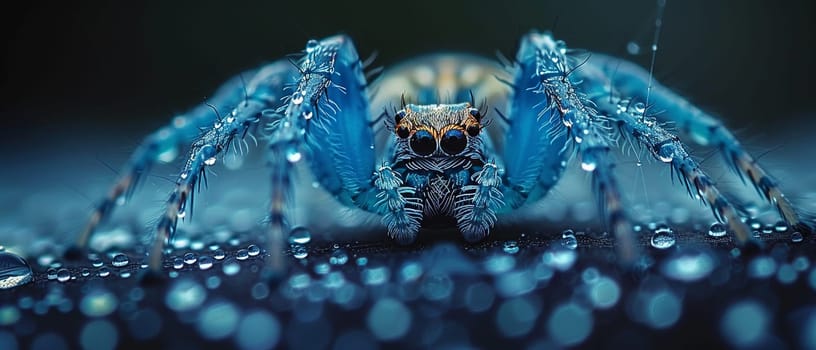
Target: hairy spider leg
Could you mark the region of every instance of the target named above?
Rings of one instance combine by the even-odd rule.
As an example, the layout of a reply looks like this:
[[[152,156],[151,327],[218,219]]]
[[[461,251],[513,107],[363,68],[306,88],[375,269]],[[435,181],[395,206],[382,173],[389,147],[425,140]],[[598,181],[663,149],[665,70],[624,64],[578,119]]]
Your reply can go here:
[[[507,148],[509,190],[523,198],[530,188],[537,186],[539,191],[547,191],[560,177],[569,149],[573,148],[580,158],[582,169],[592,173],[593,188],[598,200],[599,212],[605,215],[604,223],[615,235],[622,264],[632,263],[638,255],[637,246],[631,224],[623,208],[621,193],[614,172],[615,161],[610,153],[611,133],[605,118],[599,116],[592,103],[586,96],[578,92],[569,75],[571,71],[563,43],[555,40],[548,34],[533,32],[523,37],[517,57],[518,68],[510,120],[511,128],[506,144],[514,146]]]
[[[156,272],[162,268],[162,258],[165,245],[172,237],[175,232],[178,220],[192,215],[192,211],[196,187],[203,179],[206,183],[206,167],[215,165],[218,155],[227,149],[236,138],[243,138],[255,128],[264,116],[274,112],[279,101],[287,76],[293,71],[282,66],[291,66],[289,62],[281,61],[262,68],[249,81],[246,87],[246,97],[224,117],[216,120],[204,130],[193,143],[189,151],[187,160],[177,178],[175,187],[166,202],[165,214],[158,221],[149,260],[149,266],[152,271]]]
[[[175,159],[180,150],[184,149],[202,135],[202,129],[208,129],[214,126],[218,116],[214,109],[221,111],[231,110],[249,98],[276,101],[281,95],[282,87],[287,77],[292,74],[293,68],[288,62],[281,61],[256,70],[247,71],[231,79],[220,87],[209,101],[193,108],[187,112],[172,119],[171,123],[148,135],[132,155],[106,197],[95,206],[85,227],[78,237],[75,249],[68,249],[67,255],[77,255],[86,248],[89,240],[98,225],[111,215],[116,205],[124,202],[132,193],[142,176],[146,174],[152,166],[158,162],[169,162]]]
[[[781,190],[776,180],[742,147],[737,139],[717,118],[695,106],[686,99],[657,82],[652,82],[651,94],[648,102],[649,106],[641,105],[648,110],[662,112],[655,115],[658,119],[672,122],[697,145],[716,147],[743,182],[747,178],[761,196],[769,203],[775,206],[779,214],[792,229],[813,233],[814,224],[802,216]],[[612,88],[614,92],[635,99],[646,104],[646,93],[649,82],[649,73],[636,64],[612,57],[594,53],[580,73],[581,77],[595,82],[592,86]],[[610,98],[614,94],[608,90],[596,93]]]
[[[291,95],[284,97],[285,104],[277,110],[278,118],[269,125],[269,154],[268,163],[270,168],[271,198],[267,246],[272,255],[268,266],[272,273],[278,273],[285,266],[276,253],[281,251],[285,233],[290,229],[286,219],[286,210],[293,207],[292,184],[293,165],[305,158],[316,180],[343,204],[348,206],[357,205],[358,195],[373,188],[374,146],[373,135],[369,122],[369,108],[367,100],[367,86],[363,72],[363,65],[349,37],[339,35],[319,40],[311,40],[307,43],[304,56],[296,62],[300,74]]]
[[[632,142],[636,142],[642,145],[658,160],[670,166],[674,175],[684,184],[691,198],[698,198],[709,205],[715,217],[718,221],[727,223],[734,234],[739,245],[743,245],[751,240],[750,229],[740,218],[736,209],[725,197],[710,178],[691,157],[678,137],[664,129],[655,121],[644,116],[642,107],[628,104],[619,104],[616,98],[600,97],[594,100],[600,110],[617,125],[621,134]]]

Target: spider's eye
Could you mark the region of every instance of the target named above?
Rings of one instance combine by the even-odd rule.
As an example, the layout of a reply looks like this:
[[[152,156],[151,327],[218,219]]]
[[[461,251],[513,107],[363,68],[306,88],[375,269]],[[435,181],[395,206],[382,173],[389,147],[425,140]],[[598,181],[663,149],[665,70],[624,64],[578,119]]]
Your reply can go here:
[[[482,116],[477,108],[470,108],[469,112],[471,116],[472,116],[478,121],[480,121]]]
[[[449,155],[456,155],[462,152],[466,148],[467,144],[467,140],[464,134],[461,130],[456,129],[453,129],[446,131],[442,138],[441,143],[442,150]]]
[[[404,110],[401,110],[397,112],[396,113],[394,116],[395,123],[397,123],[397,124],[404,118],[406,114]]]
[[[422,156],[426,156],[430,155],[435,151],[436,147],[436,143],[431,133],[426,130],[420,130],[415,132],[410,141],[410,146],[413,151],[417,154]]]
[[[410,133],[409,129],[405,126],[399,126],[396,130],[396,132],[397,136],[403,139],[407,138],[408,137]]]
[[[467,127],[466,131],[469,136],[474,137],[478,136],[478,135],[480,132],[480,127],[476,125],[471,125]]]

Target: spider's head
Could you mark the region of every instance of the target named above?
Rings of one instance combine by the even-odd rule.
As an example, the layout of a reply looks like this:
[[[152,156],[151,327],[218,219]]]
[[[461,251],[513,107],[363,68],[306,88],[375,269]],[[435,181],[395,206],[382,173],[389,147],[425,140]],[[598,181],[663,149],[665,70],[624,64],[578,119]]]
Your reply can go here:
[[[408,158],[421,157],[441,157],[464,156],[470,153],[478,151],[479,147],[478,137],[483,126],[481,122],[483,114],[469,103],[460,103],[458,104],[442,104],[420,105],[408,104],[394,114],[394,132],[396,136],[397,148],[398,153]]]

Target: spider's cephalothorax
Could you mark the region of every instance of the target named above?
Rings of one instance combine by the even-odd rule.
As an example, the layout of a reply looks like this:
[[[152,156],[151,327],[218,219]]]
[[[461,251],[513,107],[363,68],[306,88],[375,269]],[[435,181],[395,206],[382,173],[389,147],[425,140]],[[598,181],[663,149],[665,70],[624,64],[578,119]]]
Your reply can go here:
[[[413,224],[396,228],[391,222],[392,214],[387,212],[385,222],[393,236],[402,243],[410,243],[415,237],[420,225],[427,228],[452,222],[458,225],[467,240],[476,241],[487,235],[489,226],[475,225],[468,220],[478,208],[474,206],[473,200],[478,188],[477,174],[485,172],[484,150],[480,136],[482,116],[480,111],[469,103],[454,104],[408,105],[394,114],[393,127],[395,136],[393,170],[412,191],[405,197],[418,199]],[[493,209],[488,207],[485,214],[494,217]],[[497,199],[500,200],[501,194],[497,192]],[[420,223],[419,216],[420,208],[422,217]]]
[[[379,215],[390,236],[402,244],[415,241],[421,227],[445,224],[456,227],[469,242],[483,239],[497,222],[497,213],[510,212],[535,199],[545,196],[560,178],[571,157],[579,158],[583,170],[590,175],[605,228],[615,233],[622,261],[631,262],[636,255],[636,239],[616,176],[613,148],[626,143],[642,148],[680,180],[690,196],[706,203],[719,221],[726,222],[737,243],[743,244],[751,240],[750,229],[741,219],[737,205],[732,204],[689,153],[681,140],[717,147],[737,174],[753,185],[788,225],[803,233],[813,231],[809,221],[798,212],[771,177],[720,122],[669,89],[652,81],[649,73],[633,63],[600,54],[580,58],[548,33],[531,32],[523,37],[515,60],[502,66],[496,62],[463,54],[439,54],[413,60],[385,72],[370,84],[350,37],[338,36],[308,42],[300,60],[293,66],[286,58],[232,79],[207,104],[192,109],[149,137],[133,155],[116,184],[95,209],[77,247],[83,248],[96,227],[134,186],[149,167],[188,146],[188,157],[166,202],[165,212],[158,221],[150,265],[155,272],[162,266],[161,254],[179,219],[192,212],[192,197],[207,168],[216,164],[216,157],[236,141],[266,124],[271,186],[268,243],[271,265],[280,264],[284,233],[290,229],[286,210],[298,204],[291,192],[297,178],[294,163],[307,163],[317,185],[341,205]],[[480,111],[470,103],[448,104],[404,104],[387,119],[384,131],[375,112],[399,98],[398,90],[411,92],[425,103],[440,103],[439,94],[464,102],[468,93],[485,97],[495,108],[498,122],[487,128]],[[666,122],[678,125],[679,136],[662,127]],[[230,113],[213,114],[210,106]],[[663,113],[650,113],[651,107]]]

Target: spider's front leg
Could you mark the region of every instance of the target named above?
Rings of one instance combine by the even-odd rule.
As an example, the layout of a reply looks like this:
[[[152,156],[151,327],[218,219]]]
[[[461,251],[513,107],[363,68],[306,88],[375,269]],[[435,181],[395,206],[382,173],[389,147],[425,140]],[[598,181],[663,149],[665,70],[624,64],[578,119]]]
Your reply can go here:
[[[555,41],[549,34],[531,33],[523,38],[517,57],[518,63],[514,88],[505,153],[508,185],[505,189],[506,197],[520,199],[507,203],[513,207],[519,206],[525,200],[539,196],[551,188],[560,177],[570,148],[575,149],[580,157],[582,169],[592,173],[593,184],[598,200],[599,212],[605,215],[604,224],[615,233],[621,260],[624,264],[632,263],[638,254],[632,226],[625,212],[621,194],[613,171],[615,163],[610,154],[610,134],[606,120],[598,116],[591,102],[576,90],[576,85],[568,78],[571,71],[563,42]]]
[[[177,185],[183,187],[196,181],[199,175],[197,166],[208,162],[213,152],[217,153],[227,146],[235,134],[244,135],[259,117],[258,112],[266,108],[270,108],[278,101],[282,94],[283,85],[294,70],[290,63],[284,60],[247,72],[232,79],[217,90],[208,103],[199,105],[182,115],[175,117],[171,123],[148,136],[132,155],[106,197],[102,199],[93,211],[75,246],[66,251],[67,257],[80,258],[91,236],[99,224],[110,216],[117,203],[122,203],[133,191],[141,178],[156,162],[171,162],[180,151],[189,146],[194,140],[198,139],[190,151],[187,164],[180,174]],[[177,189],[179,198],[171,198],[171,202],[184,203],[192,193],[188,190]],[[213,109],[223,111],[233,111],[221,120]],[[175,227],[175,218],[169,219],[169,227]],[[198,157],[205,157],[201,162],[197,161]]]
[[[279,274],[284,267],[281,254],[285,234],[290,229],[286,214],[287,209],[294,206],[291,177],[295,163],[306,160],[316,181],[343,204],[349,206],[355,205],[361,193],[365,193],[373,189],[371,180],[374,164],[373,133],[369,125],[367,86],[363,72],[363,66],[350,38],[343,36],[334,36],[319,41],[311,39],[307,44],[304,56],[296,63],[300,74],[291,95],[285,98],[286,104],[278,108],[278,117],[269,126],[269,158],[271,190],[271,198],[267,246],[271,256],[268,265],[271,274]]]

